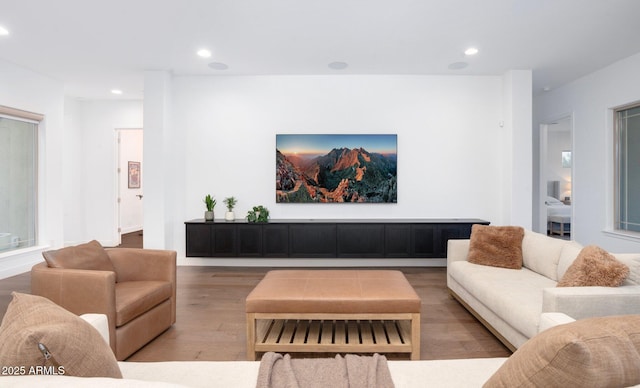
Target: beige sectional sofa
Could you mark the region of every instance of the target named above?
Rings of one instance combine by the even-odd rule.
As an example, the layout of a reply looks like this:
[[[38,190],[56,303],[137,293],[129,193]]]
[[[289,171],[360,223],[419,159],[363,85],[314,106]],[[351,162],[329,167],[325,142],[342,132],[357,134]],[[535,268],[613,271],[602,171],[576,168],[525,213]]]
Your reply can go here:
[[[19,376],[0,376],[0,386],[25,387],[43,386],[51,388],[88,387],[122,387],[133,388],[160,387],[252,388],[256,387],[260,361],[177,361],[155,362],[118,362],[123,379],[100,377],[46,376],[41,375]],[[458,387],[463,388],[481,386],[508,358],[486,358],[482,359],[407,361],[389,361],[388,366],[396,388],[433,386],[438,387]],[[109,332],[106,316],[101,314],[83,314],[82,318],[96,328],[105,341],[109,342]],[[565,321],[557,321],[557,317],[548,316],[549,327]]]
[[[490,358],[449,360],[387,361],[395,388],[429,387],[456,388],[480,387],[487,383],[489,387],[508,386],[520,386],[524,379],[534,386],[549,386],[548,380],[564,382],[564,386],[584,386],[584,381],[593,381],[592,386],[611,386],[611,381],[624,381],[628,383],[613,385],[632,386],[640,382],[640,361],[637,344],[633,345],[631,338],[638,335],[640,320],[633,319],[634,323],[625,326],[627,333],[615,333],[609,328],[619,326],[619,321],[600,322],[600,326],[606,329],[589,333],[591,329],[565,326],[580,324],[562,313],[543,313],[540,319],[540,331],[546,331],[510,358]],[[0,377],[0,386],[22,387],[45,386],[51,388],[90,387],[159,387],[254,388],[258,380],[260,361],[167,361],[163,362],[117,362],[123,378],[52,376],[37,375]],[[93,314],[83,317],[99,330],[104,339],[108,341],[109,335],[105,316]],[[610,365],[602,365],[598,354],[610,354],[614,350],[620,359]],[[557,363],[569,370],[552,376]],[[608,377],[603,368],[616,375]],[[625,347],[630,355],[622,356]],[[584,356],[588,353],[592,355],[585,361]],[[510,374],[509,370],[516,370],[516,374]]]
[[[17,388],[46,387],[50,388],[91,387],[134,388],[161,387],[242,388],[255,388],[259,369],[260,361],[179,361],[177,362],[150,362],[146,363],[120,362],[123,379],[58,376],[34,376],[0,377],[0,384],[7,383],[9,387]],[[389,361],[388,365],[395,387],[400,388],[439,387],[444,388],[460,388],[479,387],[505,362],[506,358],[489,358],[483,359],[411,361]]]
[[[0,386],[23,387],[45,386],[66,388],[71,387],[236,387],[269,387],[271,362],[264,371],[259,361],[177,361],[155,362],[117,362],[108,345],[109,333],[106,315],[94,314],[82,316],[90,325],[68,312],[60,313],[59,308],[46,307],[47,302],[38,301],[33,306],[36,312],[44,311],[52,319],[33,321],[24,318],[24,304],[12,311],[12,322],[3,322],[0,328],[0,336],[6,340],[10,336],[20,339],[8,348],[0,341],[0,355],[8,356],[0,364],[14,366],[0,376]],[[388,361],[389,374],[395,387],[458,387],[553,386],[576,387],[633,386],[640,383],[640,348],[637,339],[640,334],[640,315],[597,318],[575,321],[562,313],[542,313],[539,326],[542,332],[524,345],[509,358],[462,359],[456,360]],[[42,365],[41,355],[33,359],[33,341],[43,341],[51,346],[51,360],[58,360],[68,373],[54,373],[62,367],[55,368],[46,360],[46,374],[15,373],[17,365]],[[13,321],[24,321],[30,325],[25,330],[14,327]],[[314,367],[314,360],[300,360],[306,362],[306,369]],[[116,365],[117,373],[107,371],[112,363]],[[359,381],[363,386],[372,387],[371,381]],[[110,354],[95,357],[102,349]],[[72,376],[112,376],[108,377],[76,377]],[[21,358],[10,361],[16,354]],[[288,369],[286,364],[279,369]]]
[[[468,263],[467,257],[471,240],[449,240],[447,263],[447,284],[451,294],[471,312],[511,350],[517,349],[538,332],[541,314],[549,312],[560,312],[577,319],[601,316],[633,314],[640,314],[640,254],[613,254],[630,268],[630,274],[620,287],[555,287],[558,282],[582,249],[581,245],[575,242],[552,238],[545,235],[525,230],[522,246],[523,266],[520,270],[502,268]]]

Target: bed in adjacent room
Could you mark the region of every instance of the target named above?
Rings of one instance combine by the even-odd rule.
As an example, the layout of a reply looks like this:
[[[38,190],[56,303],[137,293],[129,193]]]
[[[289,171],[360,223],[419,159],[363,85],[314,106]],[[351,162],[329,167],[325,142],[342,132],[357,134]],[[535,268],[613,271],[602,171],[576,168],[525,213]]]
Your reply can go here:
[[[547,219],[548,233],[551,235],[558,235],[562,236],[569,235],[571,231],[571,206],[565,204],[559,200],[551,196],[547,196],[545,203],[547,211]]]

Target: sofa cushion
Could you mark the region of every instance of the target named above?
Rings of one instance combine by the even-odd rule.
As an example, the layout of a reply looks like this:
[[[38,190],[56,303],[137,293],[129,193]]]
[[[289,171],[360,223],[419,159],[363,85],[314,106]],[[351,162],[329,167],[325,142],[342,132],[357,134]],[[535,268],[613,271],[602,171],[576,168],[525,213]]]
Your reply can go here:
[[[31,388],[35,387],[58,388],[83,388],[87,387],[94,388],[186,388],[193,387],[193,385],[188,385],[161,381],[157,381],[152,375],[149,382],[138,379],[118,379],[99,377],[93,377],[89,378],[85,377],[63,376],[29,375],[27,376],[0,376],[1,382],[7,384],[6,387],[19,388]],[[215,387],[219,385],[213,385],[210,387]]]
[[[617,387],[640,384],[640,315],[591,318],[550,328],[528,341],[514,353],[492,377],[485,383],[484,387]]]
[[[569,267],[575,260],[581,251],[583,247],[582,245],[573,241],[565,243],[561,252],[557,267],[557,275],[556,280],[560,280],[564,275]]]
[[[172,296],[172,286],[170,282],[164,281],[129,281],[127,282],[116,283],[115,287],[116,299],[116,328],[123,325],[142,314],[150,310],[154,307]]]
[[[520,269],[522,266],[522,242],[525,230],[521,227],[511,226],[493,226],[474,224],[472,228],[470,240],[469,251],[467,261],[471,263],[489,266],[513,269]]]
[[[582,249],[578,256],[567,270],[562,278],[557,285],[559,287],[594,286],[615,287],[620,286],[629,273],[629,268],[603,249],[593,244]]]
[[[481,303],[515,329],[528,338],[537,334],[540,316],[542,312],[543,297],[542,288],[555,287],[556,282],[525,268],[518,271],[502,268],[477,265],[463,261],[458,261],[450,264],[447,269],[449,276],[470,293]]]
[[[79,317],[43,297],[13,292],[13,298],[8,307],[0,327],[0,365],[19,367],[24,366],[27,374],[32,367],[46,365],[48,371],[72,376],[93,377],[108,377],[121,378],[122,376],[115,357],[111,349],[96,329]],[[46,347],[59,366],[54,365],[51,358],[46,362],[43,354],[39,348],[39,343]]]
[[[615,258],[629,267],[629,274],[623,283],[623,285],[640,285],[640,254],[636,253],[626,253],[622,254],[613,254]]]
[[[557,281],[557,269],[562,249],[568,242],[563,240],[549,237],[545,235],[528,230],[526,229],[522,244],[523,256],[523,266],[550,279]]]
[[[43,255],[49,267],[55,268],[95,270],[110,271],[115,272],[115,269],[107,253],[98,241],[94,240],[87,243],[55,250],[43,252]]]

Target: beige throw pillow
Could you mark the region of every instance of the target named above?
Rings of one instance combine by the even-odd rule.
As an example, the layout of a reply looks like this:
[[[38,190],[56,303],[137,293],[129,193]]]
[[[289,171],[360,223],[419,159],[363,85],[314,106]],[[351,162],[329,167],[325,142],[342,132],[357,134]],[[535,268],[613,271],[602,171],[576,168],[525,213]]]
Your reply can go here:
[[[49,267],[55,268],[97,270],[110,271],[115,272],[115,269],[107,253],[98,241],[94,240],[87,243],[55,250],[43,252],[43,255]]]
[[[87,377],[104,377],[123,378],[112,350],[96,329],[79,317],[43,297],[13,292],[13,299],[10,303],[0,326],[0,365],[21,368],[11,374],[51,374]],[[39,343],[43,344],[53,357],[47,361],[39,348]],[[0,385],[2,385],[2,377],[0,377]]]
[[[625,279],[629,273],[629,268],[603,249],[595,245],[591,245],[583,248],[557,284],[558,287],[602,286],[607,287],[618,287]]]
[[[535,336],[518,349],[483,386],[488,388],[497,387],[624,387],[640,384],[640,315],[591,318],[553,327]]]
[[[469,252],[466,260],[471,263],[490,266],[514,269],[521,269],[523,260],[522,247],[522,242],[524,235],[524,230],[522,227],[510,226],[492,226],[473,224],[470,239]]]

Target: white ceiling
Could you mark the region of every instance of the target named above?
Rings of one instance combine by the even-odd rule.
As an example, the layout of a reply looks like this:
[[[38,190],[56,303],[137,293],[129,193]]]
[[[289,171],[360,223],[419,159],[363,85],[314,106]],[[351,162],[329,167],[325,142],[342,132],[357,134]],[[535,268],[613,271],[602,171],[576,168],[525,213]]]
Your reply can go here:
[[[0,36],[0,59],[19,65],[64,81],[68,96],[90,99],[111,98],[143,98],[143,70],[168,70],[178,75],[342,74],[400,74],[501,75],[509,69],[533,69],[534,94],[546,87],[553,89],[621,59],[640,52],[640,0],[278,0],[4,0],[0,0],[0,25],[11,31],[9,36]],[[211,59],[196,57],[195,52],[204,46],[214,52]],[[341,60],[350,64],[345,70],[332,70],[326,64]],[[211,61],[228,64],[228,70],[214,70],[207,66]],[[481,52],[473,57],[465,57],[463,50],[475,45]],[[468,62],[468,67],[450,71],[447,66],[456,62]],[[108,92],[114,88],[123,89],[123,95],[116,97]]]

